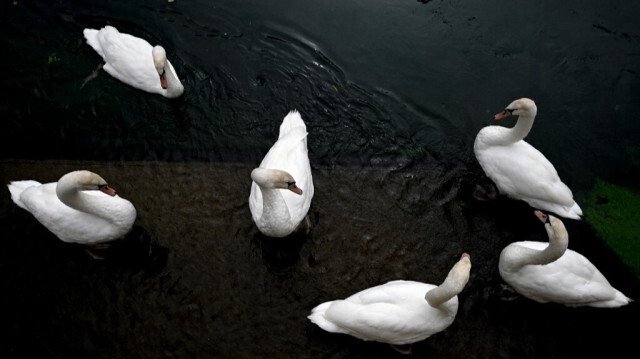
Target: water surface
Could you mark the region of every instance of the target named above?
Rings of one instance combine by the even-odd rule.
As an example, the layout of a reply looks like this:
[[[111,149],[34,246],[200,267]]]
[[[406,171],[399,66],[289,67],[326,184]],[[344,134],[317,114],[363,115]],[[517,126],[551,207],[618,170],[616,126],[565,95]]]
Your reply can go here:
[[[546,239],[544,229],[526,204],[505,199],[483,203],[470,196],[475,185],[486,181],[472,154],[473,140],[478,130],[513,99],[524,96],[535,99],[540,113],[528,140],[548,156],[583,208],[597,178],[638,190],[639,103],[638,4],[623,2],[429,1],[207,1],[165,2],[91,1],[21,2],[2,4],[3,90],[0,105],[4,122],[0,135],[0,180],[55,181],[67,171],[83,168],[97,172],[138,208],[135,231],[103,261],[92,260],[79,248],[62,243],[5,195],[0,196],[2,327],[1,356],[145,358],[183,357],[401,358],[388,346],[324,332],[305,318],[314,306],[396,278],[440,283],[463,251],[471,254],[472,278],[461,295],[457,320],[447,330],[415,345],[412,357],[562,358],[629,352],[635,336],[624,329],[639,319],[636,303],[618,309],[570,308],[520,299],[505,301],[497,266],[499,251],[511,241]],[[315,226],[309,237],[273,241],[258,234],[248,209],[249,175],[276,138],[281,119],[292,108],[299,109],[306,123],[316,193],[309,213]],[[82,81],[101,61],[82,37],[82,28],[107,25],[163,45],[185,85],[185,96],[172,101],[127,87],[103,72],[81,89]],[[585,222],[567,221],[571,248],[592,259],[614,286],[633,298],[640,298],[640,282]]]

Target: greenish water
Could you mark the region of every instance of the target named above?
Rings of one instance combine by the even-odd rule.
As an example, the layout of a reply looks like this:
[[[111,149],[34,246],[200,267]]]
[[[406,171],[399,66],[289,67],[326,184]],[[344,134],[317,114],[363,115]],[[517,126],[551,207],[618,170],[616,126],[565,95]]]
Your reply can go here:
[[[593,227],[601,238],[605,239],[627,265],[640,277],[640,221],[640,195],[624,187],[602,181],[598,181],[594,187],[585,214],[587,222]]]

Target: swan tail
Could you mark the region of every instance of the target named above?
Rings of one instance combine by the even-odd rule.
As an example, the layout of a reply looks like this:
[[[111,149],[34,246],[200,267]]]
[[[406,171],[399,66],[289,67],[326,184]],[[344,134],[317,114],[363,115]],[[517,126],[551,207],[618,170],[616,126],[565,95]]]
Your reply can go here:
[[[578,218],[575,219],[581,219],[581,218],[583,215],[583,213],[580,207],[576,202],[571,208],[569,211],[569,213]]]
[[[620,306],[628,304],[634,301],[630,298],[623,294],[622,292],[618,291],[616,293],[616,296],[614,300],[615,302],[620,303]]]
[[[103,58],[104,58],[104,52],[103,52],[99,41],[98,36],[99,31],[94,29],[84,29],[83,32],[85,38],[88,44]]]
[[[306,126],[304,122],[301,117],[300,113],[296,110],[291,110],[283,120],[280,127],[279,138],[281,138],[294,129],[301,126],[306,133]]]
[[[312,309],[311,314],[307,318],[312,322],[317,325],[324,330],[329,332],[340,333],[344,333],[344,330],[326,319],[325,314],[326,310],[330,307],[330,305],[334,302],[330,301],[321,304]]]
[[[590,304],[590,306],[594,307],[607,308],[611,308],[623,306],[633,302],[633,300],[625,295],[620,291],[616,290],[615,296],[612,300],[597,302]]]
[[[583,214],[581,209],[577,203],[573,203],[575,204],[570,208],[557,206],[557,212],[553,209],[550,211],[554,212],[563,217],[576,220],[581,220]]]
[[[23,191],[29,187],[42,185],[39,182],[31,180],[26,180],[24,181],[12,181],[7,185],[10,192],[12,200],[20,207],[26,210],[28,210],[20,198]]]
[[[551,212],[557,215],[565,218],[577,220],[581,220],[583,215],[582,211],[578,204],[574,202],[572,206],[567,206],[556,203],[544,202],[537,201],[533,200],[529,200],[525,199],[528,204],[534,208]]]

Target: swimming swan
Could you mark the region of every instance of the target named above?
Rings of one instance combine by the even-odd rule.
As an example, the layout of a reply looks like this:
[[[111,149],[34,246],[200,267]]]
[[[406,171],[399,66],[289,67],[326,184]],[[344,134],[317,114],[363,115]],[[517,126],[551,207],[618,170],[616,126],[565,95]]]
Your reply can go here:
[[[307,215],[314,192],[314,188],[308,155],[306,127],[299,113],[294,110],[285,117],[280,127],[279,138],[264,157],[259,167],[253,170],[251,174],[252,182],[249,200],[250,210],[254,221],[259,229],[264,235],[272,237],[284,237],[298,230],[304,230],[308,231],[309,223]]]
[[[471,264],[469,255],[465,252],[450,271],[442,284],[438,286],[419,282],[398,280],[363,290],[345,299],[326,302],[316,306],[308,317],[314,323],[324,330],[335,333],[344,333],[366,341],[376,341],[390,344],[402,352],[408,352],[397,346],[406,346],[425,339],[449,327],[454,320],[458,309],[458,301],[457,294],[461,292],[469,280]]]
[[[152,47],[146,40],[127,34],[121,33],[115,28],[111,26],[106,26],[99,30],[91,29],[84,29],[83,33],[88,44],[106,61],[102,68],[113,77],[131,86],[144,91],[161,95],[168,98],[176,98],[183,94],[184,88],[177,75],[172,65],[167,58],[165,50],[162,46]]]
[[[546,215],[539,211],[535,211],[535,215],[543,222],[549,237],[549,243],[532,241],[515,242],[509,245],[502,250],[499,261],[499,271],[502,278],[517,292],[524,296],[540,303],[553,302],[571,306],[616,307],[628,304],[631,300],[612,286],[596,267],[584,256],[568,248],[568,233],[562,221],[555,217]]]
[[[90,171],[82,170],[68,173],[61,177],[59,181],[45,184],[30,180],[11,182],[8,186],[13,201],[20,207],[28,211],[42,224],[64,242],[92,245],[108,242],[124,237],[131,229],[136,218],[136,211],[131,202],[118,196],[115,190],[107,185],[106,181],[98,175]]]
[[[474,145],[475,156],[486,174],[496,185],[500,193],[505,194],[512,198],[525,201],[533,208],[552,212],[560,216],[573,219],[581,219],[582,211],[578,204],[574,201],[571,190],[561,181],[554,167],[543,154],[522,139],[527,136],[532,127],[537,111],[534,101],[527,98],[521,98],[508,105],[504,111],[494,116],[494,120],[500,120],[511,115],[519,116],[517,123],[513,128],[507,128],[500,126],[487,126],[480,130],[476,137]]]

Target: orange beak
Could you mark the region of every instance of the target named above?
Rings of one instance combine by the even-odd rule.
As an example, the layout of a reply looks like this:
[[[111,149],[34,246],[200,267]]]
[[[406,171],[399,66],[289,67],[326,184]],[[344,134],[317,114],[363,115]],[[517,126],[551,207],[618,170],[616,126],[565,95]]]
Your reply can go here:
[[[107,185],[103,185],[99,187],[99,190],[106,194],[110,196],[114,196],[117,194],[115,190]]]
[[[163,73],[160,77],[161,86],[163,89],[167,89],[168,85],[167,83],[166,76],[165,72],[163,72]]]
[[[506,109],[503,112],[499,113],[494,116],[494,120],[500,120],[510,116],[512,112]]]

